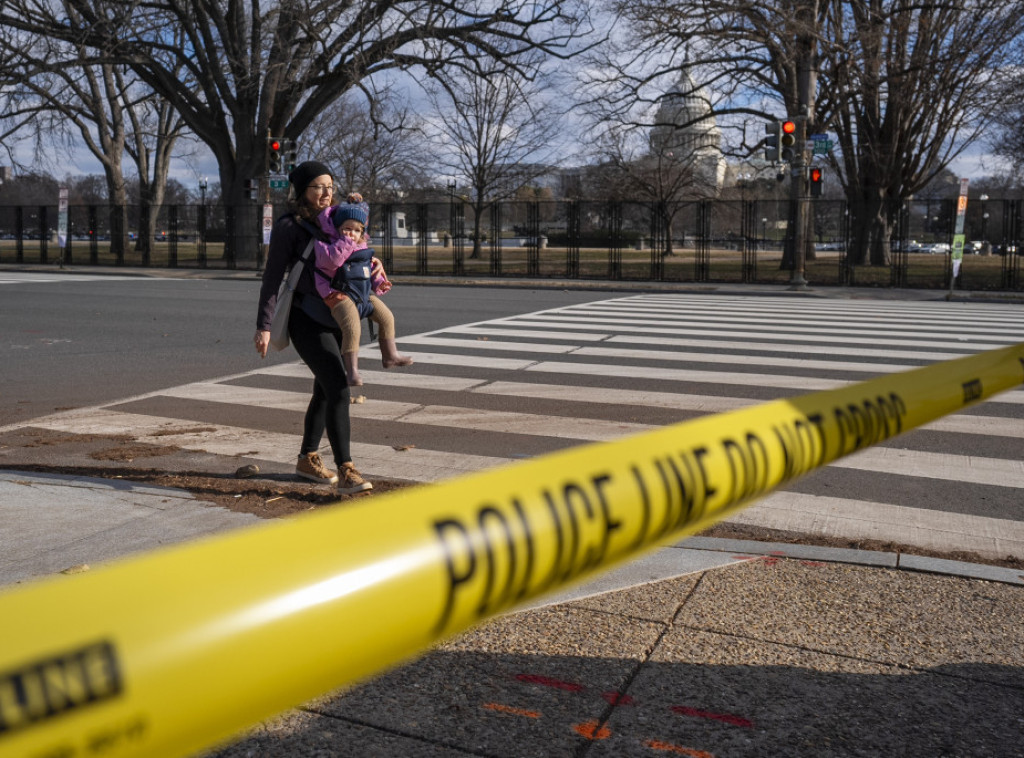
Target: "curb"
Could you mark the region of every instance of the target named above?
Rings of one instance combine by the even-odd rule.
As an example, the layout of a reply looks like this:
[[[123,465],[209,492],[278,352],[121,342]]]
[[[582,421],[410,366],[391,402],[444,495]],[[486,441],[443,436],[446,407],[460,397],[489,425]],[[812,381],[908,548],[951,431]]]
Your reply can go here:
[[[693,537],[680,542],[675,546],[688,549],[751,555],[761,558],[770,557],[840,563],[985,580],[1024,586],[1024,570],[895,552],[879,552],[846,548],[834,548],[822,546],[750,541],[725,538]]]
[[[899,289],[879,287],[858,287],[823,285],[816,288],[806,285],[724,282],[663,282],[636,280],[610,280],[456,277],[448,275],[431,276],[400,274],[402,284],[433,286],[497,287],[523,289],[562,289],[579,291],[684,292],[694,293],[777,296],[914,301],[937,301],[1024,304],[1024,292],[1004,291],[956,291],[952,295],[944,289]],[[94,267],[72,266],[57,269],[54,264],[20,264],[0,263],[0,271],[34,273],[63,273],[79,275],[117,276],[153,278],[228,280],[254,281],[262,277],[262,270],[115,267],[103,266]]]

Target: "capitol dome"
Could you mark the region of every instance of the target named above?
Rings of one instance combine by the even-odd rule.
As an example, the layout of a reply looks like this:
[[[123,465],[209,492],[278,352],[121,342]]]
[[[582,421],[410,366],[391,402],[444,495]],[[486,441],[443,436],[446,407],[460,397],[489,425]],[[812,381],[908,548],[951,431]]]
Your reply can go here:
[[[711,102],[704,89],[696,87],[689,75],[684,72],[677,83],[666,94],[657,112],[650,136],[651,155],[676,155],[682,161],[692,163],[698,177],[717,189],[723,185],[726,171],[726,162],[721,150],[721,133],[711,112]]]

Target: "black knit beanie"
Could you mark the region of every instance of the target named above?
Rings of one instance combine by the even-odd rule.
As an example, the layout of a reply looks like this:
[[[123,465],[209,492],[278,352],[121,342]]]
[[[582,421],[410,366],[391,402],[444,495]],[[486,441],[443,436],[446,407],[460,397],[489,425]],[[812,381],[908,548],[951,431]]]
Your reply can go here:
[[[324,164],[316,161],[307,161],[297,165],[288,175],[289,182],[293,185],[295,191],[296,197],[301,197],[312,181],[318,177],[324,175],[332,175],[330,168]]]

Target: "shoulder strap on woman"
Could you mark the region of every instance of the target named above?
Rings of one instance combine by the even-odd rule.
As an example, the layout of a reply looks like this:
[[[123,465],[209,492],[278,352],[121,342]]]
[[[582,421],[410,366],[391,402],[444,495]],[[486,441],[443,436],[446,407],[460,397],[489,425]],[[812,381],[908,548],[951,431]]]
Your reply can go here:
[[[315,240],[324,241],[328,241],[326,236],[322,230],[317,228],[312,224],[296,215],[296,219],[297,223],[310,233]]]

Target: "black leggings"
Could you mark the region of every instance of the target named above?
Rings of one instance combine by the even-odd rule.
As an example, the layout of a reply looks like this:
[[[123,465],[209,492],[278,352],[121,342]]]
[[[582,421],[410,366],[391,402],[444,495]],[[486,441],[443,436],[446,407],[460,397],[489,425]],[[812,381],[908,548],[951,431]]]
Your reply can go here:
[[[313,394],[306,412],[300,454],[305,455],[318,450],[325,428],[337,467],[351,461],[349,408],[350,404],[350,392],[341,355],[341,334],[340,329],[323,326],[297,307],[293,307],[289,319],[288,330],[292,343],[300,357],[314,375]]]

